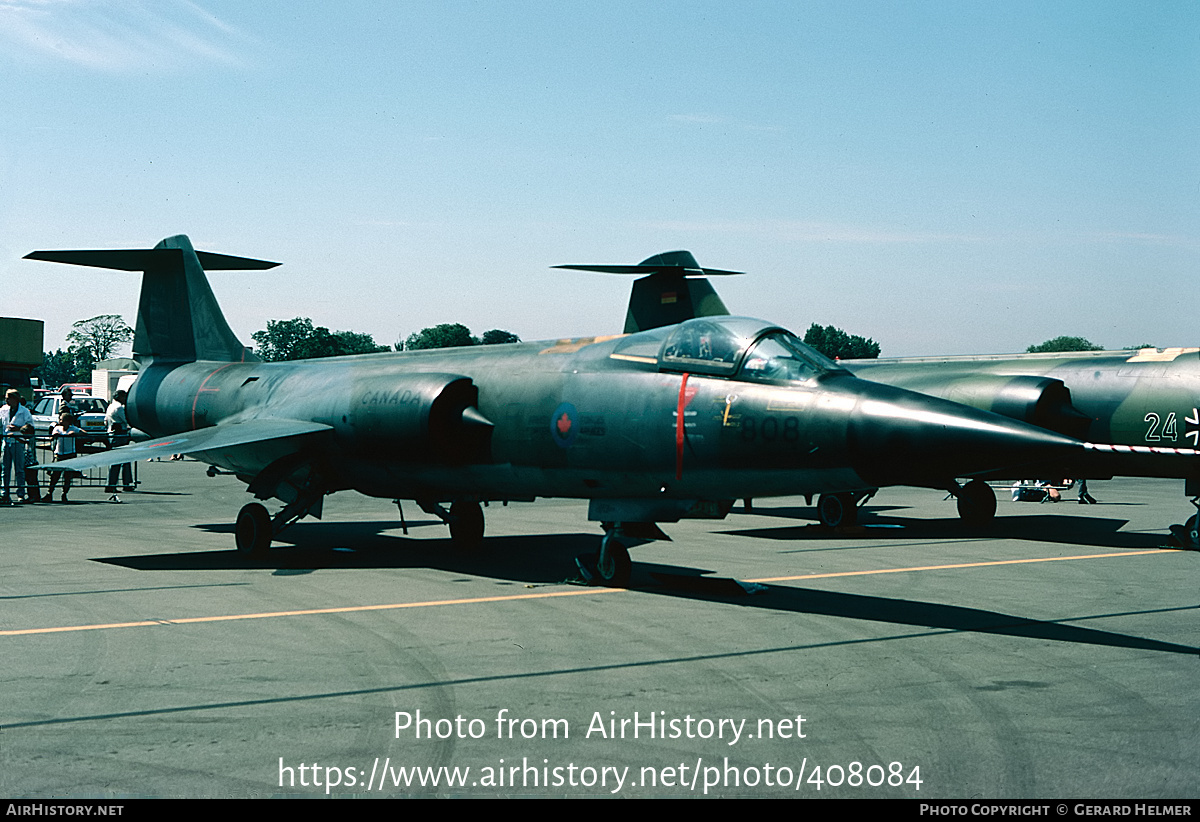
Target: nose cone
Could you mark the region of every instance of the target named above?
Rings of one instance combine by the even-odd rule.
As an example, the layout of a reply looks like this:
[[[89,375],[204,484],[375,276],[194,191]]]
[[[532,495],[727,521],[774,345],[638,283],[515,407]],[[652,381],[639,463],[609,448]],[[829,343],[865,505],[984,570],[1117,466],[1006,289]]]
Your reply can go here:
[[[956,478],[1003,472],[1011,478],[1023,473],[1033,476],[1052,475],[1057,464],[1065,463],[1084,449],[1078,440],[986,411],[882,384],[860,381],[861,396],[848,427],[848,442],[851,459],[857,473],[875,486],[912,485],[943,488]]]

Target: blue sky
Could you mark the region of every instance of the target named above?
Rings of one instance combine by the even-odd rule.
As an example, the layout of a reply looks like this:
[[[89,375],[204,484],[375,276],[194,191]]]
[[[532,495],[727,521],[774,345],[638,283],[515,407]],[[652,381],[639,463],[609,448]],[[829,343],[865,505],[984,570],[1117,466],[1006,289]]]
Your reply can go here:
[[[715,283],[730,309],[803,331],[814,321],[876,338],[887,355],[1015,351],[1058,334],[1078,334],[1108,346],[1200,344],[1190,309],[1200,262],[1200,7],[1194,3],[784,2],[180,2],[176,0],[0,0],[0,314],[46,319],[46,348],[62,346],[73,321],[108,312],[135,319],[138,276],[22,261],[34,249],[150,246],[166,235],[188,233],[198,249],[282,261],[274,272],[216,272],[210,277],[231,325],[245,342],[269,320],[306,316],[332,329],[364,331],[389,344],[436,322],[464,322],[477,333],[499,326],[529,339],[619,331],[630,284],[622,277],[549,270],[562,263],[633,263],[660,251],[689,248],[703,264],[748,272]]]

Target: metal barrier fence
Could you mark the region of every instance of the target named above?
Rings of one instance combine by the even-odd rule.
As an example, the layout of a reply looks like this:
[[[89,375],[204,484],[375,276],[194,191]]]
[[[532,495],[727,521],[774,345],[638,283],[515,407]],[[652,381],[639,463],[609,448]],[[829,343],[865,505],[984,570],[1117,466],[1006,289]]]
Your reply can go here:
[[[110,467],[106,466],[79,471],[71,472],[71,491],[82,488],[97,488],[104,489],[108,487]],[[39,466],[48,466],[54,463],[51,437],[36,436],[35,454]],[[123,473],[119,472],[115,486],[119,491],[135,488],[141,483],[138,474],[138,465],[136,461],[131,464],[131,481],[127,483],[123,482]],[[79,456],[106,451],[109,443],[101,444],[94,442],[87,445],[80,444],[77,449]],[[40,496],[45,494],[52,476],[52,472],[38,471],[37,475]],[[56,491],[64,486],[61,478],[57,484]]]

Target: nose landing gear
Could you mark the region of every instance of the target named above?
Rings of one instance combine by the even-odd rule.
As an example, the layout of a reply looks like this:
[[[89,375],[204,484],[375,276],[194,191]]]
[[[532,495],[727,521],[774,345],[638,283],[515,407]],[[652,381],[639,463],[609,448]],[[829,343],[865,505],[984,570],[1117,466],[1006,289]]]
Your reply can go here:
[[[581,556],[576,558],[576,563],[583,578],[590,583],[594,583],[616,588],[622,588],[627,586],[631,577],[632,565],[628,550],[621,540],[625,535],[619,522],[611,523],[602,523],[606,533],[601,540],[600,549],[593,562],[590,557]]]

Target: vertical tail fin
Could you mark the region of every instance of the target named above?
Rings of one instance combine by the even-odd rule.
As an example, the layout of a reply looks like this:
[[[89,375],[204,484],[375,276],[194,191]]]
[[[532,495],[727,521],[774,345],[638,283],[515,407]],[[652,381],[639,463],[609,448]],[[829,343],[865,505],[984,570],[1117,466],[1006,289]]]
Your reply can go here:
[[[183,362],[202,360],[233,362],[258,360],[238,340],[228,325],[207,281],[204,270],[258,270],[276,267],[276,263],[194,250],[187,235],[178,235],[164,239],[153,249],[59,251],[37,251],[25,256],[31,259],[123,270],[144,272],[135,329],[134,357],[145,365],[149,360]]]
[[[729,312],[706,277],[717,275],[736,275],[740,272],[701,268],[689,251],[672,251],[656,255],[635,266],[607,265],[562,265],[555,268],[595,271],[609,273],[645,275],[634,281],[623,332],[630,333],[679,323],[695,317],[725,315]]]
[[[175,252],[157,255],[144,271],[136,325],[133,352],[139,361],[148,357],[160,360],[191,361],[195,360],[240,361],[256,359],[236,338],[226,321],[208,283],[200,256],[193,248],[187,235],[179,235],[162,240],[153,250]],[[212,268],[259,268],[274,265],[203,253],[208,257],[219,258],[204,261]]]

